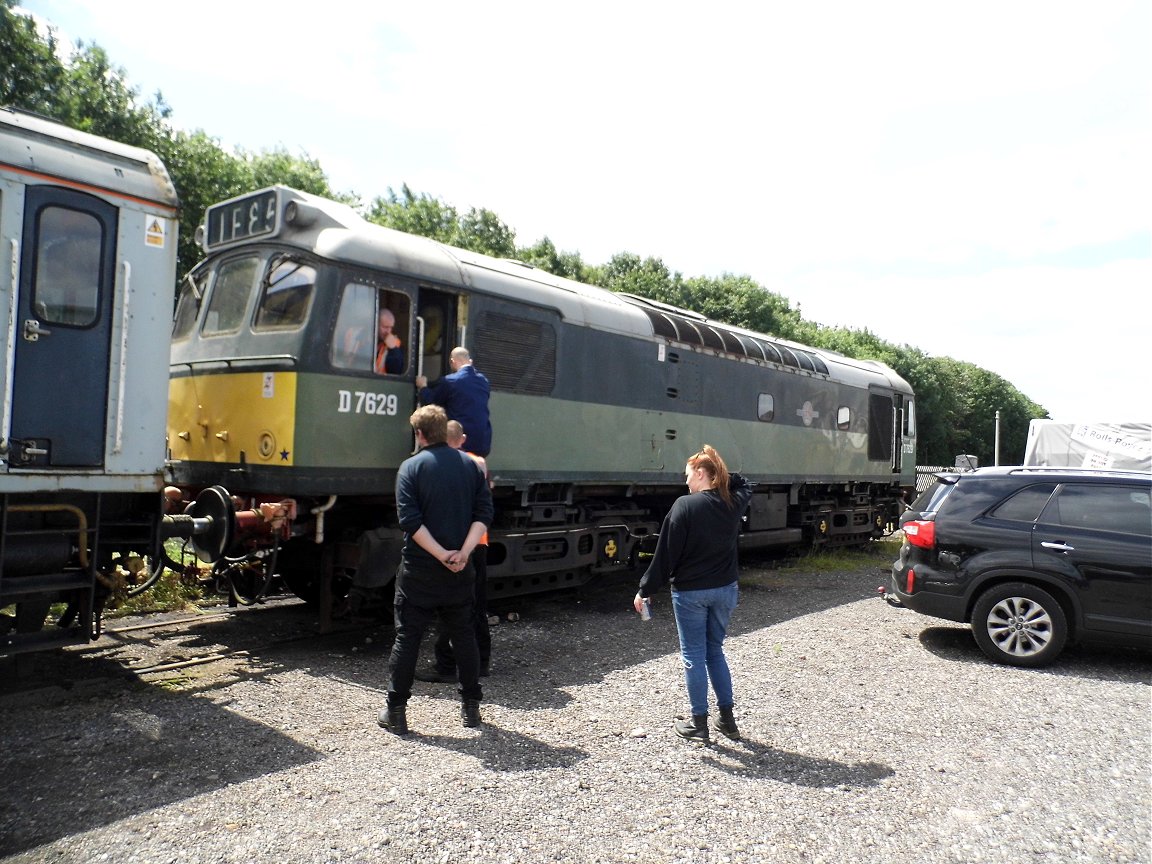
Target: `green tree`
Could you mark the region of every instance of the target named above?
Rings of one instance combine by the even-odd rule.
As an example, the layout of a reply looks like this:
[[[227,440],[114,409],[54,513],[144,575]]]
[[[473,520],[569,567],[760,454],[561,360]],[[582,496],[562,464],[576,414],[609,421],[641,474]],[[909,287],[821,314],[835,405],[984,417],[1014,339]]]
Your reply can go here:
[[[794,334],[801,321],[798,312],[791,308],[789,301],[781,295],[770,292],[746,275],[724,274],[718,278],[692,277],[683,282],[683,305],[714,320],[762,333],[788,339],[795,338]]]
[[[578,252],[559,252],[550,238],[546,236],[532,246],[520,247],[516,250],[516,259],[554,275],[586,283],[594,283],[598,277],[583,261]]]
[[[452,206],[425,193],[417,195],[404,183],[399,193],[390,187],[385,196],[375,198],[369,206],[366,217],[369,221],[399,230],[433,239],[448,245],[502,258],[516,257],[515,234],[492,210],[472,208],[463,216]]]
[[[66,69],[57,56],[58,45],[54,32],[41,37],[31,16],[14,13],[15,0],[0,0],[0,57],[5,58],[0,65],[0,106],[15,106],[48,116],[53,116],[57,95],[64,87]]]
[[[253,154],[241,150],[237,157],[248,167],[250,188],[254,190],[278,184],[319,196],[329,198],[335,197],[329,183],[328,178],[318,161],[306,156],[296,157],[282,147]]]
[[[199,130],[190,133],[174,130],[169,121],[171,110],[159,92],[152,100],[142,102],[138,90],[129,85],[125,70],[113,64],[100,46],[79,43],[66,63],[58,58],[55,31],[40,35],[30,17],[13,13],[14,0],[0,0],[0,41],[7,64],[0,74],[0,102],[35,111],[79,130],[156,152],[167,168],[180,198],[179,272],[189,270],[202,255],[193,238],[208,205],[270,185],[283,184],[315,194],[347,200],[355,196],[335,196],[318,161],[305,157],[294,157],[283,148],[259,153],[229,153],[222,149],[218,141]]]
[[[600,286],[619,293],[627,293],[676,306],[682,306],[684,298],[682,291],[682,279],[680,274],[671,272],[660,259],[651,257],[643,259],[633,253],[623,252],[615,254],[602,269],[594,273]]]

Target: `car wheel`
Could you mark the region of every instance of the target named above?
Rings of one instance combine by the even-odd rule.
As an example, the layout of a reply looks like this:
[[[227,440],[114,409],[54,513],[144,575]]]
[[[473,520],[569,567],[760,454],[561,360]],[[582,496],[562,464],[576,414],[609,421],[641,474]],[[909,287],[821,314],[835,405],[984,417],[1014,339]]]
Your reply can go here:
[[[1025,583],[1006,583],[989,589],[979,596],[973,608],[971,624],[975,639],[981,649],[992,659],[1005,664],[1023,667],[1039,667],[1052,662],[1061,652],[1066,644],[1068,633],[1067,619],[1062,608],[1052,595],[1038,587]]]

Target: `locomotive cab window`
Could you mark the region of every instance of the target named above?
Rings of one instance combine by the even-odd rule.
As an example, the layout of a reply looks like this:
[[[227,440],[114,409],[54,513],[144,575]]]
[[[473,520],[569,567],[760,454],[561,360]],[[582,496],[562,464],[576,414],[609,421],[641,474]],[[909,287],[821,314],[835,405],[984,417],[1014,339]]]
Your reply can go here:
[[[88,327],[96,322],[99,308],[101,261],[103,234],[101,224],[93,215],[62,207],[47,207],[39,215],[39,245],[36,261],[36,274],[32,300],[34,313],[42,322],[77,327]]]
[[[213,282],[201,334],[208,336],[237,332],[241,326],[257,276],[261,269],[261,260],[257,255],[228,260],[218,268]]]
[[[405,294],[351,281],[345,286],[337,316],[330,358],[333,366],[342,369],[392,375],[404,373],[407,368],[407,342],[411,318],[409,297]]]
[[[188,338],[193,332],[206,291],[208,276],[208,269],[202,269],[186,276],[181,285],[176,311],[172,337],[174,341]]]
[[[305,321],[310,305],[316,280],[315,268],[295,260],[287,259],[275,263],[263,287],[253,326],[254,330],[275,330],[299,328]]]

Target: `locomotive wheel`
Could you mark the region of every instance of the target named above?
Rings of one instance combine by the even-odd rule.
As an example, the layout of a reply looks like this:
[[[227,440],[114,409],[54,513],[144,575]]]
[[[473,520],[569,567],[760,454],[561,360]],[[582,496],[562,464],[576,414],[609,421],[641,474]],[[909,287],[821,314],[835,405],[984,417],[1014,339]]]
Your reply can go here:
[[[222,561],[217,563],[215,572],[219,584],[226,581],[228,591],[235,602],[246,606],[261,602],[267,594],[271,584],[272,574],[264,561],[249,561],[229,563]]]

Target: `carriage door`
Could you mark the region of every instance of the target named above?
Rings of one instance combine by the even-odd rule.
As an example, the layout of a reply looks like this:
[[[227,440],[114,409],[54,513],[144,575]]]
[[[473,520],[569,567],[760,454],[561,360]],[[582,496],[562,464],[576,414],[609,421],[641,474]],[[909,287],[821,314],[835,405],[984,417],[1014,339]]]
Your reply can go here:
[[[23,232],[25,241],[20,264],[18,316],[16,320],[9,463],[13,467],[101,467],[104,459],[113,285],[115,267],[117,208],[93,196],[54,187],[27,187]]]

